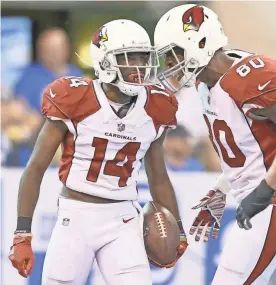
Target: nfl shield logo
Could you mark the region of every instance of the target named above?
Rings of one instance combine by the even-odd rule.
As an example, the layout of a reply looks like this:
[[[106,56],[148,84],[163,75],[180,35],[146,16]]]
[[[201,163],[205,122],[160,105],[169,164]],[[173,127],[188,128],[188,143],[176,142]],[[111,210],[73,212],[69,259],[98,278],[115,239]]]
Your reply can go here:
[[[64,218],[62,224],[64,226],[68,226],[70,221],[70,219],[66,218]]]
[[[121,132],[125,130],[125,124],[121,123],[118,123],[117,128],[119,132]]]

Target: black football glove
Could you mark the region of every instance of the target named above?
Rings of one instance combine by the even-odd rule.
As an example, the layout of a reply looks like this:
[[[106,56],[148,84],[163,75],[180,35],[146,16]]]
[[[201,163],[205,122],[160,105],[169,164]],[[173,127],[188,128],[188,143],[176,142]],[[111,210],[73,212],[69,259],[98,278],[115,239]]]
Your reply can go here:
[[[262,181],[259,186],[241,201],[241,203],[236,212],[236,219],[239,226],[241,228],[248,230],[252,228],[252,223],[251,225],[250,219],[256,215],[257,214],[264,210],[270,205],[272,204],[272,200],[273,196],[276,192],[276,190],[270,187],[265,180],[262,180]]]

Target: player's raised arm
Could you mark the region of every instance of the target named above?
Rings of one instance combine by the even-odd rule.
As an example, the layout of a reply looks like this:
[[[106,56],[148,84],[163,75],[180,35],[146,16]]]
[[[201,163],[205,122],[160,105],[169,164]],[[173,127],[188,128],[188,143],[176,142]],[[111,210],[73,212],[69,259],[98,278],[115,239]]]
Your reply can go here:
[[[31,273],[34,263],[34,257],[31,246],[31,241],[32,237],[31,232],[32,217],[38,200],[40,190],[40,186],[43,176],[65,135],[67,128],[63,122],[59,121],[51,121],[47,119],[39,135],[31,157],[23,173],[20,183],[19,190],[17,211],[18,211],[17,227],[15,233],[11,254],[9,257],[13,265],[23,277],[27,277]]]
[[[151,145],[145,156],[145,166],[150,190],[153,200],[167,208],[174,216],[178,222],[179,227],[180,231],[180,245],[178,249],[178,254],[177,259],[173,263],[166,266],[168,268],[172,267],[187,248],[187,242],[185,233],[182,224],[180,217],[175,194],[174,189],[171,182],[167,172],[164,159],[163,148],[163,144],[166,134],[165,130],[162,135],[154,142]]]

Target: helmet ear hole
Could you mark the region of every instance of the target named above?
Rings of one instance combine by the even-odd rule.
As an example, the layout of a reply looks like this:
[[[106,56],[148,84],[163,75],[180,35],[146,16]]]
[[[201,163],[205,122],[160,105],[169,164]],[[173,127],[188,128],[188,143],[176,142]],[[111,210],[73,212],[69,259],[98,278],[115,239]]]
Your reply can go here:
[[[205,47],[206,41],[206,37],[202,38],[199,42],[199,48],[202,49]]]
[[[104,58],[104,60],[99,63],[100,68],[103,70],[108,69],[106,68],[110,68],[111,64],[110,63],[107,59],[108,58]]]

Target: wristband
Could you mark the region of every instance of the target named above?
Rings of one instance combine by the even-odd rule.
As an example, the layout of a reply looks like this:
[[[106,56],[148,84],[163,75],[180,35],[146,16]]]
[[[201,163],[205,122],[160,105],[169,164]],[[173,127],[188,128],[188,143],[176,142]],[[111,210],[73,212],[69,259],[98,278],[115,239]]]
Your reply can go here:
[[[31,233],[32,218],[30,217],[18,217],[17,220],[17,227],[15,232],[14,233],[14,234],[27,233]]]
[[[183,241],[187,240],[187,238],[185,232],[183,228],[182,221],[180,220],[178,221],[177,222],[178,226],[180,230],[180,240]]]

